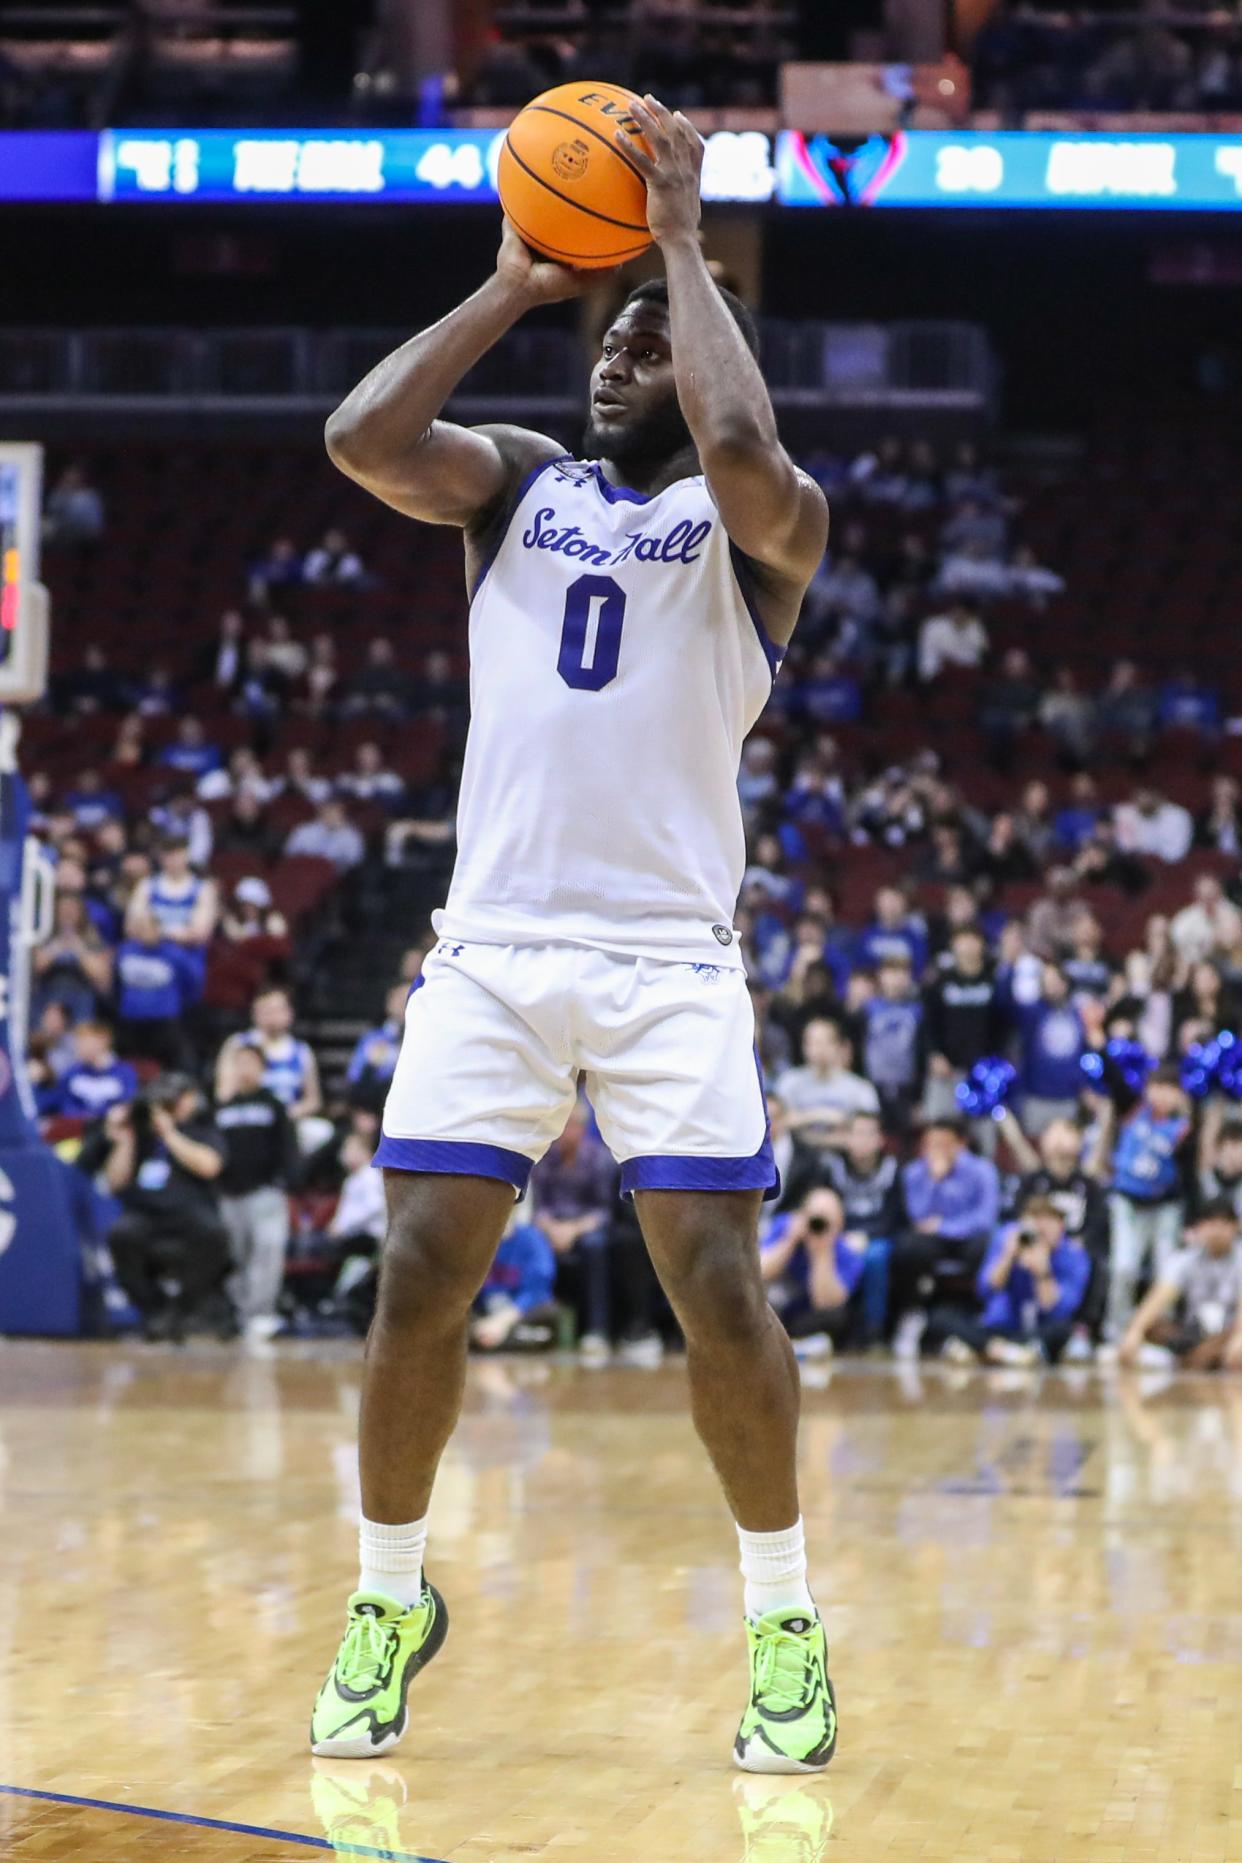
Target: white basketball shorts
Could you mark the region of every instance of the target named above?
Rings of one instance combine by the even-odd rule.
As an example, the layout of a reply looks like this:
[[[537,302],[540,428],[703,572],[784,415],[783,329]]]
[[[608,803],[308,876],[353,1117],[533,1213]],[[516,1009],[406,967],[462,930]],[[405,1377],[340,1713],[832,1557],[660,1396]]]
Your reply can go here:
[[[603,1136],[620,1166],[622,1193],[643,1189],[779,1191],[754,1040],[754,1016],[743,969],[629,956],[566,943],[511,946],[445,939],[430,954],[408,1000],[403,1042],[385,1108],[376,1165],[400,1170],[493,1176],[524,1192],[531,1170],[565,1126],[581,1074]]]

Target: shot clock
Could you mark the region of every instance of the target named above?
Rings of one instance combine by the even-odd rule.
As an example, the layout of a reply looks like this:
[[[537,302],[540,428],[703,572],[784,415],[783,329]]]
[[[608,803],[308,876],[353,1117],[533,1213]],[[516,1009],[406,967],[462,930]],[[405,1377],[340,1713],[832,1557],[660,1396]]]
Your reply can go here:
[[[47,592],[38,581],[42,448],[34,444],[0,442],[0,706],[30,703],[40,698],[46,689],[48,653],[48,623]]]

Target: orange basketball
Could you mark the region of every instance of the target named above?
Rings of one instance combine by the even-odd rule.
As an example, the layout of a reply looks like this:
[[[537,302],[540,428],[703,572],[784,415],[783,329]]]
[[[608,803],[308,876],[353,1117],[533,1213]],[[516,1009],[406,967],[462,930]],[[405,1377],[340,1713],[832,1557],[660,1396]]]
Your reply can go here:
[[[641,173],[613,137],[619,127],[645,148],[641,132],[629,111],[635,94],[618,85],[585,83],[560,85],[536,97],[511,122],[498,159],[498,189],[505,212],[527,244],[548,258],[578,269],[612,267],[638,255],[652,242],[646,219],[646,185]]]

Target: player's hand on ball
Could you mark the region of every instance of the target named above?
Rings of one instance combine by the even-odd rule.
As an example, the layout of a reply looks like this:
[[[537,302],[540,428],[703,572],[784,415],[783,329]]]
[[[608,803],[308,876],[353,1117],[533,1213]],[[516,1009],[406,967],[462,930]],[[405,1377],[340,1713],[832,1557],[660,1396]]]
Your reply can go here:
[[[522,293],[533,304],[549,304],[579,295],[587,284],[607,274],[578,272],[534,254],[506,216],[496,266],[497,275],[508,285]]]
[[[647,222],[653,238],[658,242],[696,233],[701,215],[700,183],[704,151],[703,140],[682,112],[672,112],[648,94],[642,102],[635,101],[630,107],[651,149],[650,155],[620,129],[614,133],[617,141],[647,181]]]

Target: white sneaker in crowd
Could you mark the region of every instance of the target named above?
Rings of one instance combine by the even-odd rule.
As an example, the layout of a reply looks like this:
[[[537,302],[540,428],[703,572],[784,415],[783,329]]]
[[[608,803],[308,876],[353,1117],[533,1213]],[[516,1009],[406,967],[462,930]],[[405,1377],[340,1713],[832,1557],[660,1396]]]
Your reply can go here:
[[[940,1355],[943,1360],[951,1364],[966,1366],[974,1365],[977,1361],[976,1354],[966,1341],[958,1337],[949,1337],[943,1344]]]
[[[617,1355],[623,1365],[647,1369],[655,1369],[661,1365],[664,1354],[663,1341],[658,1333],[652,1332],[620,1343]]]
[[[922,1337],[927,1325],[928,1316],[925,1310],[912,1309],[903,1316],[894,1334],[892,1352],[895,1359],[908,1362],[918,1358]]]
[[[612,1355],[610,1343],[604,1335],[596,1333],[586,1333],[579,1338],[577,1350],[580,1363],[587,1367],[601,1367],[609,1363]]]
[[[257,1314],[246,1321],[244,1328],[244,1336],[250,1340],[266,1341],[272,1339],[284,1330],[284,1322],[280,1316],[273,1314]]]
[[[817,1333],[791,1340],[795,1356],[798,1360],[809,1360],[822,1359],[832,1355],[834,1348],[832,1338],[826,1333]]]
[[[995,1338],[989,1342],[987,1356],[991,1363],[1014,1368],[1032,1368],[1042,1363],[1042,1356],[1037,1346],[1004,1339]]]

